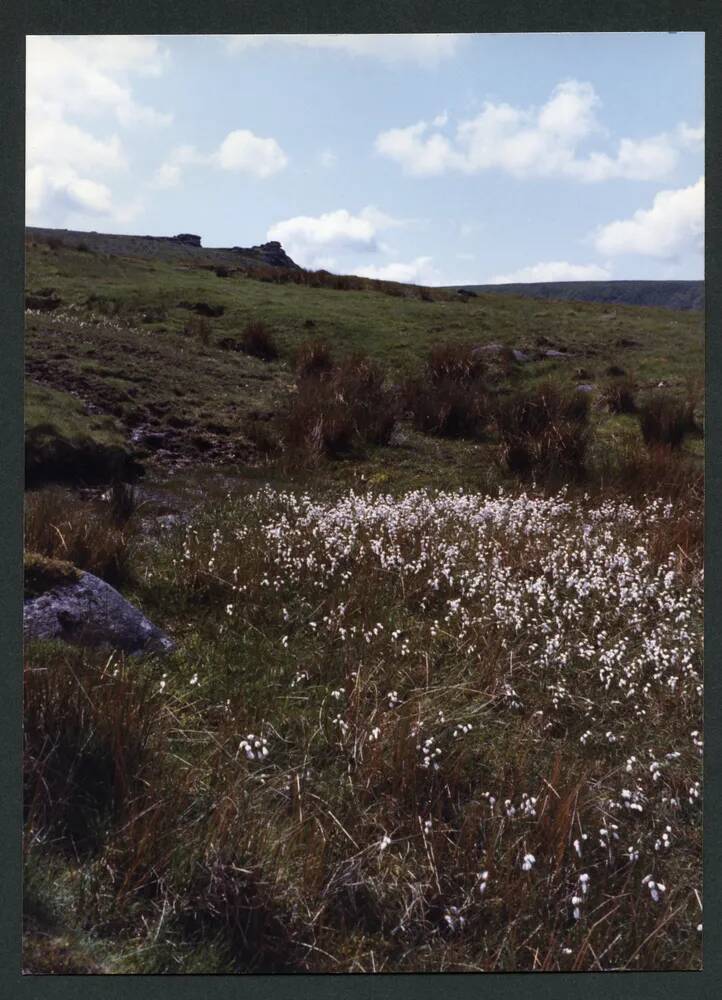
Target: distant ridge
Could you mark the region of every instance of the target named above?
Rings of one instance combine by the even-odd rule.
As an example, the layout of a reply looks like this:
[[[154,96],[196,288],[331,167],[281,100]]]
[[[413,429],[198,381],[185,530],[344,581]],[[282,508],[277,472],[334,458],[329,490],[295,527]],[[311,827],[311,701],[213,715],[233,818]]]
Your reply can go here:
[[[704,310],[704,280],[678,280],[674,281],[650,280],[622,280],[617,281],[585,281],[468,285],[449,286],[454,290],[485,294],[508,295],[546,300],[582,301],[624,305],[649,306],[681,310]]]
[[[261,264],[295,269],[299,266],[286,254],[279,242],[275,241],[248,248],[239,247],[225,248],[204,248],[201,244],[201,237],[195,234],[183,233],[170,237],[109,234],[37,227],[26,227],[26,238],[39,242],[57,241],[68,246],[112,255],[155,259],[203,262],[221,265]]]

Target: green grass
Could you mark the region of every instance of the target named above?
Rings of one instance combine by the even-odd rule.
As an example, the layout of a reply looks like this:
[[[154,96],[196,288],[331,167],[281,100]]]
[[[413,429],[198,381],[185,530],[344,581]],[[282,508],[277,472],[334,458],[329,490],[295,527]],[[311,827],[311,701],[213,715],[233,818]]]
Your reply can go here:
[[[106,480],[115,476],[125,477],[132,471],[133,463],[132,449],[117,422],[107,415],[89,414],[81,402],[66,392],[27,382],[25,394],[25,421],[26,477],[29,482],[36,483],[47,478],[92,482]]]
[[[127,438],[132,435],[164,464],[198,465],[221,464],[243,468],[263,461],[257,446],[257,418],[277,414],[285,408],[294,384],[295,355],[302,344],[319,337],[327,342],[337,360],[362,351],[382,363],[392,384],[418,372],[433,345],[450,341],[479,345],[495,343],[532,352],[554,347],[568,350],[569,358],[538,360],[516,367],[509,377],[511,386],[521,387],[550,379],[570,387],[589,380],[603,390],[609,365],[622,366],[636,382],[642,399],[663,378],[673,392],[684,396],[691,382],[701,383],[703,368],[703,318],[700,314],[657,309],[578,303],[543,303],[527,299],[485,295],[464,303],[447,296],[431,302],[374,291],[344,291],[265,282],[238,276],[220,279],[211,271],[183,265],[104,256],[36,245],[28,248],[27,289],[54,289],[64,303],[55,313],[27,314],[26,364],[29,377],[48,386],[71,392],[119,422]],[[399,478],[407,483],[409,467],[418,464],[428,474],[435,468],[442,482],[457,481],[457,470],[466,464],[467,447],[459,442],[443,448],[408,434],[415,457],[402,449],[384,451],[382,459],[392,476],[398,459]],[[280,359],[268,362],[216,346],[225,338],[239,339],[248,322],[264,322],[280,349]],[[224,316],[210,320],[209,344],[184,332],[193,313],[178,304],[183,301],[224,307]],[[345,479],[349,471],[329,468],[322,474]]]

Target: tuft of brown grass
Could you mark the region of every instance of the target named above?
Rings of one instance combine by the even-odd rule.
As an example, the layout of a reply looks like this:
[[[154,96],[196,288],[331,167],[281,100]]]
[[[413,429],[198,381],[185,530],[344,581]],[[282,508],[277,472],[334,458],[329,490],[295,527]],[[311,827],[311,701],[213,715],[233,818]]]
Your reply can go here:
[[[634,414],[638,411],[635,395],[635,384],[631,379],[622,378],[608,384],[603,391],[602,398],[610,413],[623,414]]]
[[[133,518],[136,507],[134,497],[125,487],[117,486],[107,506],[81,502],[72,494],[55,486],[27,493],[25,501],[25,550],[50,558],[68,562],[80,569],[88,571],[115,585],[127,582],[131,577],[132,550],[135,536]]]
[[[482,380],[487,368],[484,361],[471,345],[455,342],[441,342],[433,347],[429,353],[421,376],[407,380],[403,390],[404,405],[411,415],[413,425],[418,431],[448,438],[477,438],[483,435],[489,419],[489,405],[486,388]]]
[[[530,389],[499,397],[495,414],[496,423],[501,442],[501,460],[509,470],[522,476],[535,475],[580,478],[584,475],[586,456],[590,438],[589,421],[590,401],[587,393],[563,389],[554,383],[549,382]]]
[[[639,408],[639,419],[641,432],[646,445],[652,448],[661,446],[673,449],[679,449],[690,428],[690,409],[683,401],[668,393],[655,392]]]
[[[363,356],[356,356],[345,360],[320,379],[300,377],[290,405],[283,419],[283,439],[291,461],[315,461],[322,457],[343,457],[363,450],[366,446],[388,444],[398,419],[398,405],[394,394],[386,384],[384,371],[378,364]]]
[[[267,362],[275,360],[279,357],[279,352],[271,331],[263,321],[252,321],[247,324],[242,332],[240,339],[241,350],[250,355]]]
[[[485,374],[486,368],[485,362],[472,345],[458,342],[443,342],[434,346],[429,353],[426,361],[425,370],[431,382],[436,383],[450,380],[458,383],[465,384],[476,382]]]
[[[448,438],[478,438],[482,436],[488,424],[490,413],[490,405],[483,386],[446,377],[435,379],[411,379],[406,382],[403,393],[405,408],[410,412],[413,426],[421,432]]]
[[[327,375],[334,369],[334,362],[330,346],[325,340],[317,339],[304,341],[299,347],[296,356],[296,374],[299,379]]]

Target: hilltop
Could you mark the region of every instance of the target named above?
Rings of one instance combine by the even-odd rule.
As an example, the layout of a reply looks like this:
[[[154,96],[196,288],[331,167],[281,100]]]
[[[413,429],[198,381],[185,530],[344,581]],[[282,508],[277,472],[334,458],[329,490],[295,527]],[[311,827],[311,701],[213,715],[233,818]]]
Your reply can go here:
[[[87,252],[181,263],[228,265],[232,266],[255,265],[267,265],[294,269],[298,267],[284,251],[279,242],[273,241],[253,247],[211,248],[203,247],[201,235],[183,233],[170,237],[162,237],[146,235],[124,235],[33,227],[26,227],[26,240],[57,246],[65,246]]]
[[[452,290],[472,292],[476,294],[485,293],[546,300],[592,302],[611,304],[643,306],[681,310],[704,310],[704,281],[698,280],[686,281],[622,280],[618,281],[587,281],[466,285],[451,286]]]

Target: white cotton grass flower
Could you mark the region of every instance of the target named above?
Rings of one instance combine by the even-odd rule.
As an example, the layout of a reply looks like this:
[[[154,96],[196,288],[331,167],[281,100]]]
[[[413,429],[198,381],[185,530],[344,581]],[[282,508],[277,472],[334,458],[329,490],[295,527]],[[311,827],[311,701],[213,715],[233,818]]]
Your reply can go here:
[[[531,871],[536,862],[536,859],[534,855],[530,853],[526,853],[523,858],[522,866],[522,870],[527,871]]]
[[[256,735],[252,733],[248,733],[245,739],[241,740],[239,747],[239,752],[243,751],[246,757],[250,761],[259,761],[266,758],[269,753],[267,742],[265,738]]]
[[[382,852],[386,850],[392,843],[392,839],[385,833],[382,838],[379,842],[378,847],[379,851]]]
[[[445,913],[444,918],[447,925],[452,932],[461,931],[465,925],[465,919],[458,907],[454,906],[449,906]]]
[[[666,887],[663,883],[657,882],[652,879],[651,875],[647,875],[642,880],[642,884],[647,886],[652,899],[655,903],[660,901],[666,892]]]

